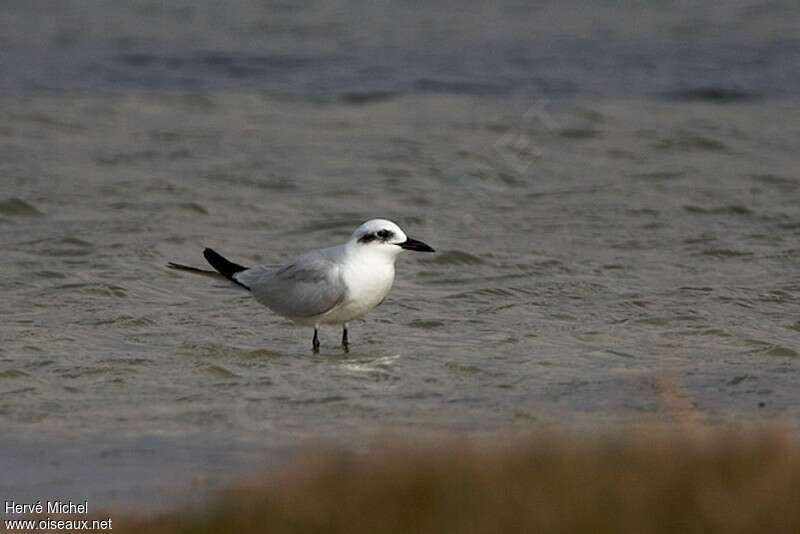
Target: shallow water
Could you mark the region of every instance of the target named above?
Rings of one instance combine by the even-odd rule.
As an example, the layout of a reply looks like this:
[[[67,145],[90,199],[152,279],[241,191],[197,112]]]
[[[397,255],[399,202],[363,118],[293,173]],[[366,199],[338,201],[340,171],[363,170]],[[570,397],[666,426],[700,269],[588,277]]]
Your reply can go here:
[[[152,504],[153,471],[131,469],[138,460],[88,462],[83,470],[134,477],[112,500],[100,477],[82,479],[66,468],[81,454],[102,460],[122,448],[172,481],[171,492],[189,491],[191,478],[172,476],[241,465],[240,457],[322,439],[357,448],[376,431],[457,432],[473,435],[557,425],[591,431],[626,424],[695,420],[713,424],[773,421],[800,424],[800,316],[800,123],[795,4],[778,2],[768,12],[745,2],[735,9],[711,3],[679,15],[665,6],[614,17],[615,10],[596,7],[592,18],[569,3],[532,12],[512,3],[445,16],[447,5],[368,8],[369,28],[348,21],[354,5],[286,7],[270,13],[243,1],[220,13],[205,3],[140,4],[136,9],[110,5],[85,13],[81,2],[61,2],[49,25],[35,25],[39,7],[11,2],[0,8],[14,30],[3,35],[5,77],[0,82],[0,292],[0,425],[6,438],[0,468],[17,466],[1,493],[32,495],[59,479],[65,497]],[[343,355],[336,328],[322,329],[322,354],[310,354],[311,331],[278,318],[229,285],[164,269],[167,261],[203,265],[201,249],[210,245],[241,264],[278,263],[308,249],[343,242],[358,223],[375,216],[389,217],[440,252],[435,255],[403,255],[395,286],[386,303],[351,328],[352,351]],[[29,461],[33,450],[53,460],[48,465]]]

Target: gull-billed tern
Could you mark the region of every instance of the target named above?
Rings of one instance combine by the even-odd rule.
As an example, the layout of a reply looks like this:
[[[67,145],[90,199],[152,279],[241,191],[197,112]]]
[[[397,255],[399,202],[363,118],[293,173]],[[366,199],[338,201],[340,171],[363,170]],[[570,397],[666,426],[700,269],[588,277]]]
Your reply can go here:
[[[393,284],[395,273],[395,260],[401,251],[435,252],[433,248],[422,242],[408,237],[398,225],[386,219],[372,219],[359,226],[346,244],[311,251],[282,266],[259,266],[248,268],[232,262],[210,248],[204,250],[204,256],[216,272],[174,263],[167,264],[170,268],[202,274],[220,275],[252,293],[256,300],[274,312],[299,324],[314,325],[313,350],[318,353],[320,345],[318,331],[321,324],[343,324],[342,346],[346,352],[349,348],[347,323],[362,317],[385,299]]]

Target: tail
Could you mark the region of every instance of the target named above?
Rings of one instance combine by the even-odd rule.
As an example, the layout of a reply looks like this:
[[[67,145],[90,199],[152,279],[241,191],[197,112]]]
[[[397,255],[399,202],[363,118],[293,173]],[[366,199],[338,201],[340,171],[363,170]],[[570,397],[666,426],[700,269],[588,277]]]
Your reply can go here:
[[[217,271],[207,270],[181,264],[169,262],[167,266],[172,269],[184,271],[207,276],[217,277],[221,276],[242,287],[249,290],[250,288],[245,285],[234,278],[235,274],[248,268],[231,262],[210,248],[206,248],[203,253],[206,259]]]
[[[234,274],[248,269],[248,268],[232,262],[228,260],[215,251],[209,248],[205,248],[203,254],[209,264],[213,267],[223,276],[229,280],[249,290],[249,288],[234,278]]]

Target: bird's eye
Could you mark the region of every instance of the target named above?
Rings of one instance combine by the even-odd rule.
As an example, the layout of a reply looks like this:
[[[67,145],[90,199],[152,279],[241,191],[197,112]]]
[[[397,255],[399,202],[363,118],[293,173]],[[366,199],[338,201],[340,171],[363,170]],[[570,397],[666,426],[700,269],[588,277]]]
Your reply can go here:
[[[392,232],[386,229],[381,229],[383,230],[378,231],[376,235],[380,238],[385,240],[392,236]]]

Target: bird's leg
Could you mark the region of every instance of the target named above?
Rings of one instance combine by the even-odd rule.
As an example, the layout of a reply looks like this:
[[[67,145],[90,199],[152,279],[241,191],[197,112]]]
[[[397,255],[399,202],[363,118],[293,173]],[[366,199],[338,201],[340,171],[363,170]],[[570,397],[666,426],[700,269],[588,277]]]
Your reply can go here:
[[[313,345],[313,352],[315,353],[319,353],[320,343],[318,335],[318,326],[315,326],[314,331],[314,335],[312,343]]]
[[[344,323],[343,326],[342,342],[342,346],[345,352],[349,352],[349,348],[348,333],[347,323]]]

